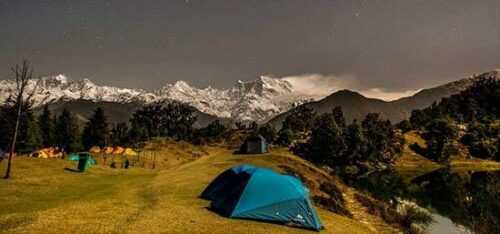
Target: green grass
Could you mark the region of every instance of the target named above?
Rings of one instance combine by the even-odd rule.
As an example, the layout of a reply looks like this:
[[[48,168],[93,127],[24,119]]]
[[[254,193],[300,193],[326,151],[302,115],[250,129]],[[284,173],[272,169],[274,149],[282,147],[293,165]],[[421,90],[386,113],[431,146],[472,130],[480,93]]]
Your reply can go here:
[[[111,205],[109,212],[123,208],[129,209],[125,203],[119,204],[129,199],[135,199],[134,202],[143,203],[138,196],[141,192],[143,182],[152,179],[155,175],[154,171],[135,169],[125,171],[119,170],[114,170],[98,166],[94,167],[87,173],[79,173],[64,169],[67,168],[74,168],[77,163],[54,159],[36,159],[20,157],[14,160],[12,179],[7,180],[0,180],[0,232],[25,232],[22,226],[31,224],[33,228],[31,232],[44,231],[43,227],[52,228],[44,225],[53,218],[60,220],[55,223],[62,227],[69,222],[81,219],[77,214],[93,217],[96,210],[101,204]],[[4,163],[1,164],[0,171],[4,171]],[[85,213],[72,213],[75,211],[82,211]]]
[[[209,203],[197,197],[208,183],[223,170],[241,163],[251,163],[280,170],[284,165],[301,170],[314,181],[324,177],[324,172],[283,151],[259,156],[250,156],[232,155],[231,151],[219,148],[209,148],[209,155],[176,166],[156,170],[142,169],[113,169],[101,166],[95,166],[85,173],[72,172],[63,168],[74,168],[76,164],[62,160],[18,158],[14,161],[13,176],[11,180],[0,180],[0,233],[176,233],[302,233],[310,231],[285,226],[254,221],[233,219],[228,219],[208,210]],[[321,209],[317,210],[326,228],[322,233],[372,233],[364,223]],[[4,171],[5,162],[1,162],[0,172]]]
[[[408,147],[415,143],[424,148],[427,147],[424,140],[417,131],[411,131],[404,134],[405,144],[402,152],[399,158],[395,162],[395,169],[405,178],[411,179],[417,176],[422,175],[443,167],[449,167],[455,171],[463,171],[478,170],[482,171],[491,170],[500,170],[500,162],[496,162],[491,160],[475,159],[453,159],[449,162],[439,164],[428,159],[423,156],[418,154]]]

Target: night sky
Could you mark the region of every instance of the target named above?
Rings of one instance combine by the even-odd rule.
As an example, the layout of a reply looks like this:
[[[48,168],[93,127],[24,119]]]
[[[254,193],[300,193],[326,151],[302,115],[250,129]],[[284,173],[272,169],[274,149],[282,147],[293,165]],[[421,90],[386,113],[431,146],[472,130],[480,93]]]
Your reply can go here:
[[[500,0],[368,0],[364,1],[310,0],[177,0],[159,1],[118,0],[114,1],[94,0],[74,1],[50,0],[0,0],[0,79],[9,74],[9,67],[25,58],[33,62],[37,74],[44,75],[64,73],[74,79],[89,78],[100,84],[151,89],[178,80],[184,80],[196,86],[230,87],[238,80],[252,80],[263,74],[271,74],[277,77],[310,74],[335,75],[339,80],[345,75],[356,77],[359,88],[385,88],[393,92],[428,87],[472,74],[500,67]]]

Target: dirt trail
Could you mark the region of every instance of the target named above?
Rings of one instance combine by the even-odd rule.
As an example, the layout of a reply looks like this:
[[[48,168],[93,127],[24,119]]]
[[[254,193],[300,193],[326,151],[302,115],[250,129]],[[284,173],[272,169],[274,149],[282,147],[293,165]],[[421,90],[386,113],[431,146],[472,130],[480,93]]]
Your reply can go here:
[[[356,191],[350,187],[344,186],[344,194],[345,204],[347,208],[353,215],[353,219],[358,221],[366,225],[369,229],[375,233],[404,233],[399,230],[389,225],[380,217],[373,215],[369,214],[367,209],[355,199],[355,195]]]

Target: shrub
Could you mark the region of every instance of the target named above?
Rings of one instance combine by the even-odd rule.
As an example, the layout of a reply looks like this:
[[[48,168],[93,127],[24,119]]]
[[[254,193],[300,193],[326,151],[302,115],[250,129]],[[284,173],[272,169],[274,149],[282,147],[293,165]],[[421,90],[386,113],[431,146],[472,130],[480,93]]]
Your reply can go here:
[[[324,192],[330,196],[331,197],[337,200],[342,202],[342,205],[345,201],[342,194],[342,193],[339,188],[332,183],[322,183],[320,186],[320,190]]]

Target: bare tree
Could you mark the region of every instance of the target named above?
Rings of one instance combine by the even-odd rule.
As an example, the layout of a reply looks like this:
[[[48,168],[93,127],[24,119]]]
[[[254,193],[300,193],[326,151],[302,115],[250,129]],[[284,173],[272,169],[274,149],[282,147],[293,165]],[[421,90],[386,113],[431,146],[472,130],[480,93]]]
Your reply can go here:
[[[8,179],[10,177],[12,164],[12,158],[15,151],[21,117],[23,114],[23,105],[27,103],[31,102],[33,96],[38,86],[39,79],[32,88],[28,94],[27,89],[30,82],[33,78],[33,70],[30,66],[30,63],[25,59],[21,65],[17,65],[11,68],[12,72],[14,76],[16,85],[14,93],[11,97],[14,102],[14,106],[16,109],[16,120],[13,134],[11,142],[6,171],[4,179]]]

